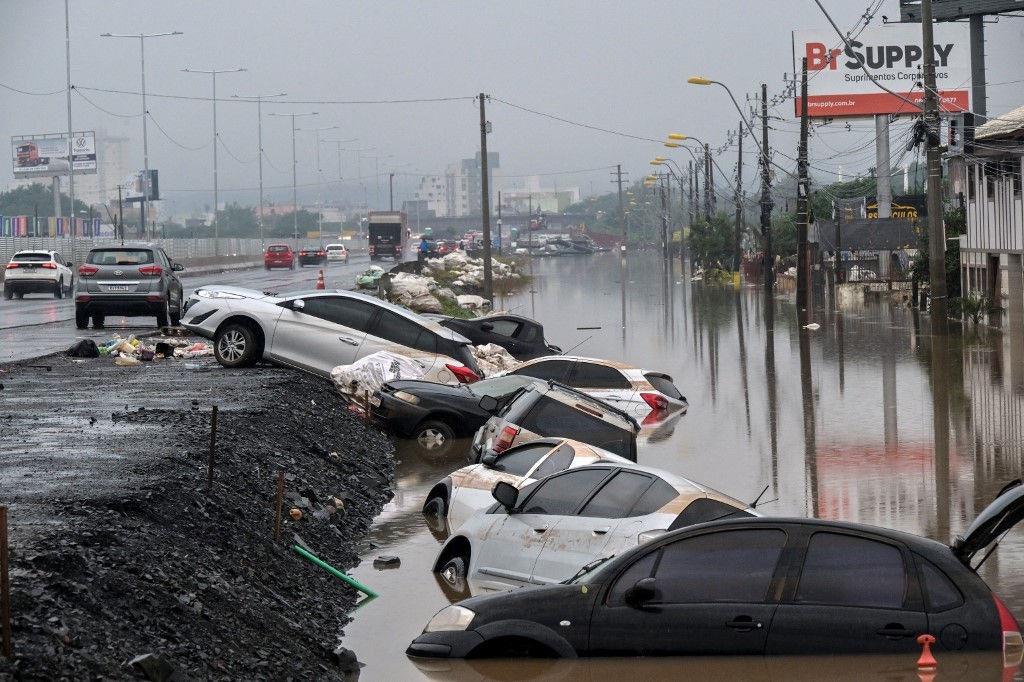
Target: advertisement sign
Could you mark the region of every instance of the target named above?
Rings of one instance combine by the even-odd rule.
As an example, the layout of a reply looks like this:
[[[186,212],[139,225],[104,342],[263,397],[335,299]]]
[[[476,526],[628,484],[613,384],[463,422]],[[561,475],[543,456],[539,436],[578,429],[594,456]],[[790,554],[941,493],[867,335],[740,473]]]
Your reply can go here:
[[[122,200],[129,203],[139,202],[143,200],[152,201],[160,199],[158,177],[158,171],[153,168],[148,171],[140,170],[125,177],[122,183]]]
[[[30,177],[64,175],[68,173],[73,161],[75,173],[92,174],[97,172],[97,158],[94,131],[86,131],[73,133],[69,146],[67,133],[12,137],[12,158],[14,177]],[[69,162],[69,148],[71,160]]]
[[[866,28],[846,45],[831,30],[794,31],[795,73],[801,73],[800,59],[807,57],[808,79],[807,111],[810,117],[843,117],[882,114],[917,114],[924,96],[922,33],[920,24],[885,24]],[[943,23],[934,26],[935,71],[940,110],[944,112],[969,111],[971,86],[969,32],[968,25]],[[795,116],[801,116],[803,102],[799,96],[795,100]]]

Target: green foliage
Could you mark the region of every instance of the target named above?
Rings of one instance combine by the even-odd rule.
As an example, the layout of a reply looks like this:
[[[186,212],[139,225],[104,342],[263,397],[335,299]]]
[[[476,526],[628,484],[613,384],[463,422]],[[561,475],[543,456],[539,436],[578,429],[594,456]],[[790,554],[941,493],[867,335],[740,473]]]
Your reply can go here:
[[[861,178],[846,182],[834,183],[826,187],[821,191],[811,192],[810,201],[811,220],[831,220],[834,199],[839,198],[872,197],[876,192],[876,180],[872,177],[867,178]]]
[[[54,216],[54,202],[52,190],[49,186],[33,183],[0,194],[0,215],[37,215],[41,217],[47,217]],[[60,198],[62,215],[66,216],[70,214],[70,199],[67,194],[61,193]],[[76,211],[83,211],[87,214],[90,207],[85,203],[76,199],[75,203]],[[94,209],[94,216],[100,213]]]
[[[308,210],[300,209],[296,215],[291,212],[283,214],[264,218],[266,236],[281,238],[292,238],[293,230],[297,222],[297,230],[300,237],[305,236],[308,232],[317,230],[318,225],[317,216]]]
[[[986,312],[989,308],[989,301],[986,295],[969,294],[956,300],[958,311],[950,311],[954,313],[957,312],[970,319],[973,323],[978,324],[983,318]]]
[[[798,245],[798,238],[795,214],[787,213],[780,213],[773,216],[772,225],[772,249],[774,255],[781,257],[784,267],[796,264]],[[756,232],[758,239],[760,239],[760,233]]]
[[[236,203],[224,207],[225,209],[217,211],[217,225],[218,235],[222,237],[233,237],[252,238],[259,237],[259,228],[254,208],[240,206]]]
[[[721,211],[713,216],[710,222],[702,216],[698,218],[692,226],[689,237],[692,256],[695,264],[708,269],[715,267],[731,267],[734,250],[734,242],[735,226],[733,218]]]
[[[959,298],[961,294],[960,279],[960,246],[958,240],[947,239],[945,254],[945,265],[947,298],[952,299]],[[922,230],[921,237],[921,246],[910,267],[912,279],[918,282],[928,283],[930,279],[930,258],[929,249],[930,239],[926,225]],[[966,227],[966,218],[964,208],[955,208],[947,211],[944,216],[947,234],[950,238],[962,235]]]

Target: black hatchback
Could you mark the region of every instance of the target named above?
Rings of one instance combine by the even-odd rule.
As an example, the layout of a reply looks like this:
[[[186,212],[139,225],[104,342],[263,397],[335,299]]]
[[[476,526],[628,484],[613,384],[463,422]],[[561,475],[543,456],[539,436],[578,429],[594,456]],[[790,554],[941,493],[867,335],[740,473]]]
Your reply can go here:
[[[523,655],[543,656],[750,655],[920,653],[919,636],[933,635],[935,652],[1003,651],[1005,660],[1019,660],[1024,646],[1017,620],[977,574],[972,559],[1024,517],[1024,488],[1018,480],[999,495],[951,546],[904,532],[858,524],[809,519],[745,518],[710,522],[661,535],[561,584],[472,597],[442,609],[406,650],[412,656],[466,658]]]

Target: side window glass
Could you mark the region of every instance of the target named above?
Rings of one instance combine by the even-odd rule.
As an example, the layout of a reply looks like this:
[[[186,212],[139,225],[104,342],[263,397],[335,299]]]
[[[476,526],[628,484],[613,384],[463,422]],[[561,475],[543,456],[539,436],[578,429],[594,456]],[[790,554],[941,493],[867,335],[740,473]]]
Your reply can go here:
[[[543,380],[555,380],[564,383],[568,380],[571,367],[569,362],[561,360],[553,360],[533,364],[510,372],[515,374],[534,377]]]
[[[651,477],[634,472],[620,471],[593,496],[579,513],[579,516],[605,518],[620,518],[628,516],[635,502],[653,482]]]
[[[519,339],[524,342],[531,343],[539,340],[538,327],[528,324],[523,326],[519,333]]]
[[[659,549],[648,553],[632,564],[616,579],[615,583],[609,591],[607,599],[608,606],[625,606],[624,594],[641,579],[652,577],[654,567],[661,553]]]
[[[572,382],[573,386],[584,388],[611,389],[627,389],[631,387],[630,383],[622,373],[614,368],[590,363],[577,363],[576,372]]]
[[[312,297],[304,300],[304,307],[302,312],[352,329],[356,331],[366,331],[373,316],[376,312],[376,308],[370,304],[339,297]]]
[[[423,328],[411,321],[389,311],[383,311],[380,317],[370,332],[374,335],[407,347],[417,348],[418,341]]]
[[[682,510],[670,526],[670,530],[728,517],[751,516],[748,512],[711,498],[697,498]]]
[[[709,533],[685,539],[665,546],[655,574],[658,600],[663,603],[739,602],[765,602],[778,559],[786,543],[785,532],[775,529],[751,529]]]
[[[522,505],[522,512],[527,513],[562,515],[573,514],[594,489],[609,473],[608,469],[600,468],[598,469],[581,469],[560,474],[544,480],[535,491]]]
[[[498,320],[491,322],[492,328],[492,333],[497,335],[511,337],[513,338],[517,336],[518,330],[521,325],[511,320]]]
[[[568,443],[564,443],[555,450],[549,454],[531,474],[531,478],[538,479],[548,476],[554,473],[568,469],[574,458],[576,452]]]
[[[921,567],[922,580],[925,590],[925,595],[930,611],[942,611],[959,606],[963,603],[963,596],[949,578],[939,569],[935,565],[919,556],[915,556]]]
[[[795,599],[800,602],[866,607],[899,608],[904,604],[907,583],[902,553],[894,546],[870,539],[834,533],[821,532],[813,535],[809,543]]]
[[[525,446],[517,448],[500,455],[494,466],[495,470],[521,476],[525,476],[550,449],[549,443],[535,446]]]
[[[629,513],[628,516],[639,516],[653,513],[667,504],[679,495],[675,488],[662,479],[656,477],[653,483],[636,501]]]
[[[601,419],[554,399],[544,396],[538,400],[520,422],[522,427],[544,436],[558,436],[576,439],[603,448],[621,456],[629,457],[631,453],[632,433]]]

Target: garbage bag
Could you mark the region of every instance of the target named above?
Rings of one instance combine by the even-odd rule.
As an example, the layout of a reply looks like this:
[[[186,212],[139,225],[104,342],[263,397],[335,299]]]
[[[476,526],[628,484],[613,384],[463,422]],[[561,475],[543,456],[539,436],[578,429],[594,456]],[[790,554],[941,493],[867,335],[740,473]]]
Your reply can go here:
[[[332,369],[331,377],[340,392],[348,398],[361,401],[365,391],[372,392],[380,388],[387,381],[398,379],[419,379],[423,377],[427,368],[424,364],[412,358],[387,351],[380,351],[364,357],[349,365],[341,365]]]
[[[66,354],[71,357],[88,358],[94,358],[99,357],[100,353],[98,346],[92,339],[83,339],[69,348]]]

